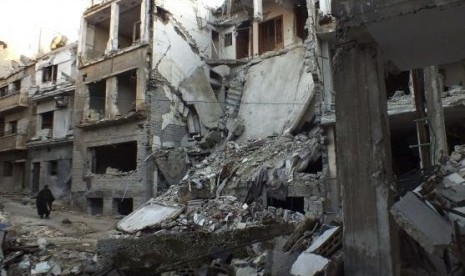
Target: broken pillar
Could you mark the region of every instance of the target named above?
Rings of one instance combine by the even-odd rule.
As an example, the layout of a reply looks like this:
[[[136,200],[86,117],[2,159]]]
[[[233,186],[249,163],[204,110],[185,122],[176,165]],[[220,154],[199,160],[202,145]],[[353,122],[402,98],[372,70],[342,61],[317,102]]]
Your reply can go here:
[[[442,90],[440,83],[440,77],[437,65],[424,68],[425,88],[425,92],[427,107],[427,114],[430,131],[431,154],[432,156],[431,160],[433,164],[439,164],[440,157],[448,154],[448,149],[446,132],[445,127],[445,122],[441,97]]]
[[[336,114],[337,172],[342,191],[342,197],[344,228],[344,269],[346,275],[398,275],[399,267],[398,257],[397,230],[389,212],[392,202],[392,195],[390,189],[392,182],[392,176],[390,143],[383,69],[378,61],[379,56],[376,46],[371,44],[360,45],[355,42],[342,44],[335,61]]]
[[[116,1],[111,4],[111,12],[110,27],[109,38],[107,46],[106,51],[107,54],[115,51],[118,49],[118,39],[119,19],[119,5]]]

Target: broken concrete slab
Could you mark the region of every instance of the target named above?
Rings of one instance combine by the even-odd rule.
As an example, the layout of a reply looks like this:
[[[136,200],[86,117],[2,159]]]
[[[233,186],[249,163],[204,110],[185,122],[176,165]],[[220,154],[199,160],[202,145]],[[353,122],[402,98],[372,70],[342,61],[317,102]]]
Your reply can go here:
[[[211,262],[210,256],[214,253],[218,253],[218,245],[221,245],[221,252],[229,252],[234,255],[238,254],[243,255],[247,253],[246,246],[260,241],[269,240],[282,235],[289,235],[294,229],[293,224],[276,224],[274,225],[253,227],[231,231],[218,233],[215,232],[209,233],[202,231],[177,232],[163,231],[150,235],[138,237],[131,237],[123,239],[103,239],[98,241],[98,252],[99,260],[102,266],[114,266],[124,271],[130,271],[132,275],[144,275],[153,274],[158,271],[170,271],[180,266],[184,267],[189,266],[195,267],[207,263]]]
[[[197,112],[201,122],[207,129],[214,129],[218,127],[218,122],[222,113],[221,108],[210,85],[203,67],[198,67],[192,74],[192,75],[181,82],[179,86],[179,90],[182,94],[183,100],[188,104],[192,104]]]
[[[447,199],[450,203],[452,207],[458,207],[465,206],[465,185],[462,184],[458,184],[449,188],[441,188],[437,189],[437,193],[438,193]]]
[[[155,200],[150,200],[141,207],[126,217],[117,224],[117,228],[125,232],[130,233],[135,233],[148,227],[156,225],[168,219],[173,219],[177,217],[183,210],[183,206],[176,204],[170,204],[153,201]]]
[[[300,276],[315,275],[320,272],[322,272],[325,268],[330,262],[329,260],[321,256],[311,253],[306,252],[302,252],[292,266],[290,273],[291,275]]]
[[[305,252],[316,253],[323,256],[328,257],[337,249],[342,246],[342,234],[341,227],[337,226],[329,229],[324,232],[318,238],[314,240],[310,246]]]
[[[245,140],[253,138],[261,138],[277,134],[281,134],[286,129],[295,127],[301,121],[303,117],[312,118],[314,114],[307,114],[307,110],[313,110],[311,104],[314,97],[314,89],[315,87],[312,75],[306,72],[305,59],[305,49],[298,47],[282,55],[267,58],[249,68],[245,80],[239,113],[239,117],[244,120],[245,129],[241,139]]]
[[[444,249],[448,247],[451,243],[452,229],[451,224],[444,218],[419,199],[414,193],[409,192],[391,207],[391,212],[399,226],[421,245],[426,251],[432,254],[442,254]]]
[[[163,175],[164,179],[171,185],[177,185],[182,179],[185,175],[188,169],[187,161],[187,154],[183,151],[179,149],[174,149],[176,150],[159,151],[155,154],[154,159],[155,157],[155,162],[158,168]]]

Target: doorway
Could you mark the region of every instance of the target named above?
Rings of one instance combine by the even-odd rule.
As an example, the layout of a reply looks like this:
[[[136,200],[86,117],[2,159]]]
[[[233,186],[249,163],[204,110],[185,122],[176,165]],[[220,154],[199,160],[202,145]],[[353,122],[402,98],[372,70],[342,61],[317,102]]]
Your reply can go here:
[[[40,179],[40,162],[35,162],[33,163],[32,174],[32,192],[37,192],[39,191]]]

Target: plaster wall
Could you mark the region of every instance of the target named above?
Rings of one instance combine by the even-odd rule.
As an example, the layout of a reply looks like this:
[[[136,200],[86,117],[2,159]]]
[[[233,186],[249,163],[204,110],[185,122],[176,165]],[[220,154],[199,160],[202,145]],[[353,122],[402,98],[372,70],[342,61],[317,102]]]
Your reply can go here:
[[[70,81],[61,74],[63,73],[73,78],[77,77],[76,76],[75,68],[76,62],[76,44],[72,44],[58,49],[42,57],[37,61],[35,68],[36,72],[35,73],[36,84],[40,90],[54,88],[55,85],[61,85],[65,84]],[[42,82],[43,70],[45,68],[54,65],[58,65],[57,79],[56,82]]]
[[[440,70],[444,70],[445,74],[444,85],[448,87],[450,87],[456,85],[465,86],[465,61],[459,62],[448,64],[438,66]]]
[[[72,143],[64,145],[51,145],[43,147],[31,148],[28,153],[28,159],[30,159],[31,163],[40,163],[40,168],[39,189],[43,188],[44,185],[48,185],[55,197],[58,198],[68,195],[71,188],[71,177],[72,155]],[[51,175],[50,161],[57,161],[57,171],[56,175]],[[28,173],[32,174],[32,166],[31,166]]]
[[[295,34],[295,18],[293,10],[288,8],[294,7],[288,1],[286,7],[278,4],[272,3],[264,5],[263,10],[264,15],[263,22],[265,22],[281,15],[283,16],[283,29],[284,49],[291,45],[295,43],[299,38]],[[254,36],[259,34],[257,32]]]
[[[25,180],[24,169],[21,169],[20,164],[17,162],[20,161],[24,163],[26,159],[26,152],[25,151],[18,153],[6,153],[0,154],[0,188],[4,191],[21,191],[23,187],[21,186],[25,185]],[[4,176],[4,161],[9,162],[13,162],[13,174],[10,176]]]
[[[68,135],[71,135],[73,132],[73,100],[69,100],[68,106],[65,108],[57,108],[55,101],[52,97],[52,99],[37,104],[37,109],[36,114],[33,119],[36,123],[35,136],[41,136],[42,133],[40,128],[41,122],[40,114],[52,111],[54,112],[53,123],[53,129],[52,138],[55,139],[64,138]]]
[[[279,134],[296,123],[300,116],[306,111],[308,102],[312,100],[314,85],[312,75],[306,72],[304,62],[305,51],[303,47],[297,47],[285,54],[265,59],[249,68],[246,77],[239,115],[244,120],[245,130],[240,139],[262,138],[270,135]]]

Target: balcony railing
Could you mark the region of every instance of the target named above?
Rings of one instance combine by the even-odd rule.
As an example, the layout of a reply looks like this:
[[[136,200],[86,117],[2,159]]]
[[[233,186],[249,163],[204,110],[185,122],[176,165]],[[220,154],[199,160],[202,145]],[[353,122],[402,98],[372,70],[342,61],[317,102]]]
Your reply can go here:
[[[1,97],[0,98],[0,112],[11,110],[16,108],[27,107],[28,105],[27,99],[27,95],[20,93],[14,93],[16,94],[11,94]]]
[[[26,139],[27,141],[26,135],[22,134],[7,134],[7,135],[0,137],[0,152],[10,151],[17,150],[25,150],[26,148]]]

